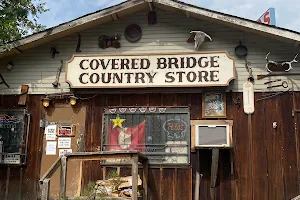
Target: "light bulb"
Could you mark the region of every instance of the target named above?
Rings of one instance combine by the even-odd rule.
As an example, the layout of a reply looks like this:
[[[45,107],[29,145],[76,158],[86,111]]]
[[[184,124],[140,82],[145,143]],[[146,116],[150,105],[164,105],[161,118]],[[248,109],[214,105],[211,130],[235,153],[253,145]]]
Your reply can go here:
[[[47,98],[42,99],[42,103],[44,107],[48,107],[50,103],[50,99],[46,97]]]
[[[71,96],[69,102],[72,106],[76,104],[77,97],[73,96]]]

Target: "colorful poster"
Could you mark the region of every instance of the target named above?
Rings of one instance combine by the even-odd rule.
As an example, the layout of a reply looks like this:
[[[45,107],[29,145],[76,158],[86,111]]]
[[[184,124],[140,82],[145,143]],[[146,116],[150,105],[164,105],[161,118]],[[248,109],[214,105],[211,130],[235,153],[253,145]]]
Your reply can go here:
[[[108,126],[108,150],[136,150],[143,151],[145,148],[145,121],[143,121],[139,124],[135,126],[127,127],[123,127],[122,124],[122,120],[126,121],[124,120],[126,119],[119,119],[117,118],[111,121],[109,128]]]

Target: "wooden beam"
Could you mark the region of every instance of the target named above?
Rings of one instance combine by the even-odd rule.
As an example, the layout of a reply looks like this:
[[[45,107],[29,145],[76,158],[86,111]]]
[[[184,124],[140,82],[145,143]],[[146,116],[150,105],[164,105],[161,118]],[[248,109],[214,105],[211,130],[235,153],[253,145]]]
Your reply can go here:
[[[5,194],[4,199],[7,200],[8,200],[8,193],[9,187],[10,173],[10,167],[8,167],[7,170],[7,175],[6,179],[7,177],[6,182]]]
[[[118,13],[114,13],[110,16],[112,16],[113,21],[115,21],[119,20],[119,18],[117,14]]]
[[[61,162],[60,179],[60,196],[59,194],[60,199],[65,198],[66,196],[66,184],[67,168],[67,157],[63,156],[62,158],[61,156]]]
[[[137,191],[138,187],[137,189],[138,179],[138,158],[137,156],[133,156],[132,161],[132,200],[137,200]]]
[[[39,182],[42,184],[43,184],[44,179],[49,178],[55,173],[57,168],[61,165],[60,158],[60,157],[58,158],[57,159],[47,171],[40,180]]]
[[[151,11],[153,11],[153,3],[152,2],[148,2],[150,12]]]
[[[19,187],[19,194],[18,197],[19,195],[19,200],[22,200],[22,192],[23,178],[23,167],[20,168],[20,172]]]
[[[219,148],[213,148],[212,151],[212,157],[211,174],[211,188],[215,188],[216,187],[216,183],[218,171],[219,155]]]
[[[21,88],[21,93],[19,99],[18,105],[23,106],[25,106],[27,101],[28,92],[29,88],[29,85],[22,85]]]
[[[43,184],[41,186],[42,189],[41,194],[41,200],[47,200],[49,199],[50,183],[50,178],[46,178],[45,180],[44,178]]]
[[[148,200],[148,173],[149,161],[147,160],[146,159],[143,163],[143,189],[144,191],[143,196],[143,200]]]

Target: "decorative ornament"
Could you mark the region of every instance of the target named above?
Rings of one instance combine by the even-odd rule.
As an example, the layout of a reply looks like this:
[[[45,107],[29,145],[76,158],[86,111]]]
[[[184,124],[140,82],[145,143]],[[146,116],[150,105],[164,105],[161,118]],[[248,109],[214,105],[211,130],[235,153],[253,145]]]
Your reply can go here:
[[[59,68],[57,70],[56,79],[55,80],[52,84],[54,88],[56,88],[60,85],[59,80],[60,74],[62,70],[63,66],[63,60],[61,60],[61,64]]]
[[[112,122],[113,120],[114,125],[113,123],[113,128],[118,127],[123,128],[122,125],[122,123],[127,119],[121,119],[119,116],[119,114],[115,119],[111,119]]]
[[[194,41],[194,49],[197,50],[199,49],[202,44],[205,40],[205,38],[208,38],[211,42],[212,40],[212,39],[209,35],[204,32],[200,31],[191,31],[190,33],[192,34],[188,40],[186,41],[189,42],[189,43]]]
[[[283,71],[283,70],[287,72],[291,70],[292,68],[293,70],[292,63],[296,63],[299,61],[295,59],[298,55],[297,53],[294,58],[292,59],[294,60],[288,61],[279,62],[273,61],[269,61],[268,57],[270,53],[270,51],[266,56],[266,58],[265,58],[267,62],[266,67],[266,68],[268,72],[279,71]]]
[[[120,48],[120,43],[117,41],[120,39],[120,35],[118,34],[113,35],[115,36],[110,37],[106,35],[101,35],[98,39],[98,44],[100,48],[105,49],[109,47]]]
[[[76,52],[81,52],[80,48],[81,44],[81,36],[82,35],[78,34],[78,41],[76,49]]]
[[[57,48],[53,47],[52,47],[50,51],[53,59],[54,57],[55,59],[55,55],[60,53],[55,49]]]
[[[132,42],[136,42],[141,38],[142,34],[142,30],[140,26],[136,24],[132,24],[128,25],[125,29],[125,32],[124,33],[125,37],[128,41],[134,43]]]

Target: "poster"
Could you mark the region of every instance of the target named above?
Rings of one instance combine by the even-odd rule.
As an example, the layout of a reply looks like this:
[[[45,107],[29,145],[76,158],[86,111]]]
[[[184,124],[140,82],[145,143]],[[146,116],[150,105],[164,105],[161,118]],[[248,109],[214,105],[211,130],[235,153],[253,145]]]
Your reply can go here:
[[[59,156],[61,156],[67,153],[70,154],[68,153],[72,153],[72,149],[59,149]]]
[[[56,135],[57,125],[55,124],[53,125],[48,125],[45,129],[46,139],[47,141],[52,140],[56,140]]]
[[[46,155],[56,155],[56,148],[57,142],[55,141],[47,141],[46,148]]]
[[[58,148],[71,148],[71,138],[67,138],[63,137],[64,138],[59,137],[61,138],[58,138]]]
[[[20,155],[4,155],[4,163],[7,164],[20,164]]]

